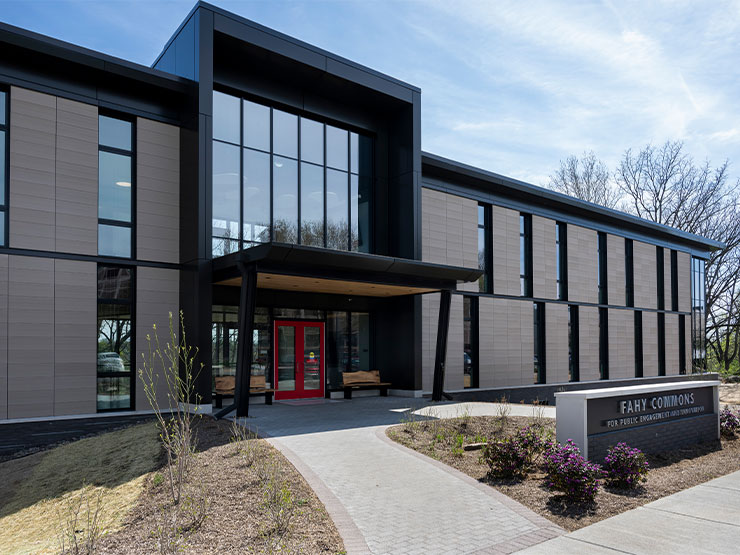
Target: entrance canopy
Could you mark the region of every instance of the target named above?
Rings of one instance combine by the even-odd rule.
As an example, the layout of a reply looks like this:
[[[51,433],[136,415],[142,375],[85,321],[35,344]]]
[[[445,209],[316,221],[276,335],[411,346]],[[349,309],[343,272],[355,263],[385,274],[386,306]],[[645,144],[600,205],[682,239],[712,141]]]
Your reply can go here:
[[[267,243],[213,260],[213,284],[240,286],[243,278],[237,265],[241,264],[253,266],[257,273],[257,288],[374,297],[389,297],[425,293],[443,290],[455,290],[458,282],[474,281],[482,274],[482,270],[435,264],[412,260],[353,252],[335,251],[305,246],[277,243]]]

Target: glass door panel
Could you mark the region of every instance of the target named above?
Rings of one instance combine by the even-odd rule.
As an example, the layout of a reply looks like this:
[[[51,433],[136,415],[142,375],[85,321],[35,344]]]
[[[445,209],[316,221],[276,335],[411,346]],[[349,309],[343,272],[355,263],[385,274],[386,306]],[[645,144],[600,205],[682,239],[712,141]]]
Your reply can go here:
[[[277,325],[277,378],[276,382],[278,391],[295,391],[296,387],[296,356],[295,347],[296,327],[289,325]]]
[[[321,379],[321,368],[323,364],[323,360],[321,340],[321,329],[316,326],[306,327],[303,330],[304,343],[303,348],[304,358],[303,385],[304,390],[319,390],[321,387],[320,377]]]

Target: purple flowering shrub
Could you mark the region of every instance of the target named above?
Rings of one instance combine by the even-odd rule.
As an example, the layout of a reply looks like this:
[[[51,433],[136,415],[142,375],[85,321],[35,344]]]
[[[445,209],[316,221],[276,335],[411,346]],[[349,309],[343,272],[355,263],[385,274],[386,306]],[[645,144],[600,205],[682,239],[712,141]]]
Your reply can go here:
[[[545,432],[542,428],[535,426],[527,426],[518,430],[513,436],[502,439],[490,439],[483,451],[482,456],[489,467],[489,476],[501,478],[524,478],[530,470],[535,460],[545,448],[551,432]]]
[[[606,474],[606,480],[609,485],[620,488],[634,488],[638,486],[640,482],[646,482],[649,469],[649,465],[643,452],[636,448],[633,448],[622,442],[609,449],[604,460],[603,468]]]
[[[567,501],[584,502],[593,502],[600,485],[600,480],[604,474],[600,465],[588,461],[582,456],[578,447],[570,439],[564,444],[559,444],[551,441],[544,452],[544,465],[547,473],[546,484],[548,489],[561,492]]]
[[[722,435],[726,437],[734,437],[735,433],[740,430],[740,421],[739,414],[735,414],[728,406],[726,406],[720,413],[720,430]]]

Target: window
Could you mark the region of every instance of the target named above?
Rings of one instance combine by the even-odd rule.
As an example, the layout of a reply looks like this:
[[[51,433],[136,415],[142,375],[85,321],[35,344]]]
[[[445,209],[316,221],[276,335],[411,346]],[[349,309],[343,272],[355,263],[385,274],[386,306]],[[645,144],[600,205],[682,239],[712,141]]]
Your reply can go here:
[[[361,312],[327,311],[326,316],[327,381],[329,389],[341,389],[342,381],[341,373],[350,371],[369,370],[374,366],[371,347],[371,313]],[[273,316],[277,317],[279,308]]]
[[[634,311],[634,352],[635,374],[637,378],[643,377],[644,373],[643,366],[643,348],[642,315],[642,311]]]
[[[607,238],[605,232],[598,232],[597,249],[597,271],[598,293],[598,300],[599,304],[608,304],[607,269]]]
[[[463,303],[464,365],[464,388],[475,388],[479,387],[478,378],[478,297],[468,296],[463,296]]]
[[[478,279],[479,292],[484,293],[492,293],[492,275],[491,214],[491,205],[478,204],[478,268],[484,272],[482,276]]]
[[[665,310],[665,298],[664,275],[664,249],[658,246],[656,249],[656,265],[657,269],[656,273],[657,277],[657,306],[659,310]]]
[[[534,343],[533,363],[534,371],[534,384],[542,384],[546,383],[546,368],[545,345],[545,303],[533,303]]]
[[[706,317],[705,294],[705,260],[697,258],[692,258],[691,263],[692,315],[692,365],[694,371],[703,371],[706,367]]]
[[[568,300],[568,283],[567,260],[567,227],[566,223],[556,222],[556,243],[557,287],[557,298],[560,300]]]
[[[658,328],[657,332],[658,338],[658,376],[666,376],[666,362],[665,339],[665,313],[660,312],[657,314],[658,322]]]
[[[8,221],[7,214],[8,192],[9,184],[8,180],[9,150],[8,128],[9,122],[9,109],[8,94],[6,90],[0,88],[0,246],[7,246]]]
[[[261,243],[272,241],[370,253],[371,186],[373,145],[369,137],[281,110],[215,91],[213,98],[212,256],[222,256]]]
[[[98,328],[97,351],[97,411],[132,410],[135,405],[134,392],[135,394],[134,366],[131,362],[131,357],[134,352],[133,323],[134,290],[133,269],[122,267],[99,265],[98,269],[97,318]]]
[[[678,302],[679,295],[678,292],[678,252],[675,250],[671,250],[671,265],[670,269],[671,273],[671,311],[679,311]]]
[[[103,114],[99,114],[99,163],[98,226],[98,255],[126,258],[133,258],[133,236],[135,179],[135,173],[133,169],[134,149],[134,126],[132,122]]]
[[[686,350],[685,315],[681,314],[679,317],[679,328],[678,332],[679,338],[679,373],[683,375],[686,374]]]
[[[532,297],[532,244],[531,221],[531,215],[525,214],[520,214],[520,295],[524,297]]]
[[[604,308],[599,308],[599,367],[600,379],[605,380],[609,379],[609,372],[608,327],[608,309]]]
[[[569,381],[576,382],[580,381],[579,362],[579,330],[578,305],[568,305],[568,339],[569,361]]]
[[[634,307],[634,273],[633,250],[633,239],[625,239],[625,278],[626,306],[630,307]]]

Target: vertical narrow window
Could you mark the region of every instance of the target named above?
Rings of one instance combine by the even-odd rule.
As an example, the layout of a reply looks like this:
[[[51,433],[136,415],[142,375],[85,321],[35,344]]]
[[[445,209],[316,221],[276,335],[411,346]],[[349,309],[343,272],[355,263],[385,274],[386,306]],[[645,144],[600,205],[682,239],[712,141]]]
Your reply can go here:
[[[681,314],[679,317],[679,328],[678,332],[679,340],[679,374],[686,374],[686,350],[685,315]]]
[[[491,240],[491,205],[478,204],[478,268],[483,271],[483,275],[478,279],[479,292],[484,293],[492,293],[492,263]]]
[[[8,94],[6,90],[0,88],[0,246],[7,246],[7,233],[8,221],[7,214],[8,192],[8,183],[9,149],[8,131],[9,109]]]
[[[657,314],[658,320],[658,328],[657,332],[658,340],[658,376],[666,376],[666,362],[665,339],[665,313],[660,312]]]
[[[607,238],[605,232],[598,232],[597,249],[597,271],[598,293],[598,300],[599,304],[608,304],[608,298],[607,277],[608,273],[607,264]]]
[[[535,384],[542,384],[546,383],[546,368],[545,345],[545,303],[533,303],[533,320],[534,328],[533,332],[534,342],[533,365],[534,372],[533,379]]]
[[[644,374],[643,365],[643,343],[642,320],[642,311],[634,311],[634,353],[635,373],[635,377],[642,378]]]
[[[577,305],[568,305],[568,339],[569,361],[569,381],[576,382],[580,380],[579,347],[579,317]]]
[[[670,264],[671,278],[671,310],[676,312],[679,310],[678,303],[679,294],[678,293],[678,252],[675,250],[671,250],[671,260]]]
[[[706,367],[706,317],[705,294],[705,260],[692,257],[691,266],[692,321],[692,366],[694,371],[703,371]]]
[[[532,248],[531,215],[527,214],[520,214],[520,295],[524,297],[532,297]]]
[[[560,300],[568,300],[568,285],[567,262],[567,224],[560,222],[556,222],[556,243],[557,287],[557,298]]]
[[[373,155],[373,141],[369,137],[245,99],[215,91],[213,97],[212,255],[221,256],[261,243],[272,241],[363,252],[371,252],[371,210]]]
[[[99,184],[98,207],[98,255],[126,258],[132,258],[134,254],[134,217],[135,173],[133,169],[134,161],[134,126],[132,121],[122,119],[101,114],[99,118]]]
[[[479,354],[478,341],[478,297],[468,296],[463,296],[463,302],[464,366],[464,388],[475,388],[479,387],[478,376],[478,358]]]
[[[626,306],[630,307],[634,307],[634,272],[633,249],[633,239],[625,239],[625,282]]]
[[[133,269],[120,267],[102,265],[98,267],[97,320],[98,325],[97,338],[97,411],[130,410],[134,409],[134,366],[130,358],[134,352],[133,321],[134,292]]]
[[[656,270],[657,282],[657,306],[659,310],[665,310],[665,298],[664,275],[664,248],[657,246],[656,249],[656,264],[657,272]]]
[[[600,379],[605,380],[609,379],[609,356],[608,343],[609,339],[608,326],[608,308],[599,308],[599,367]]]

